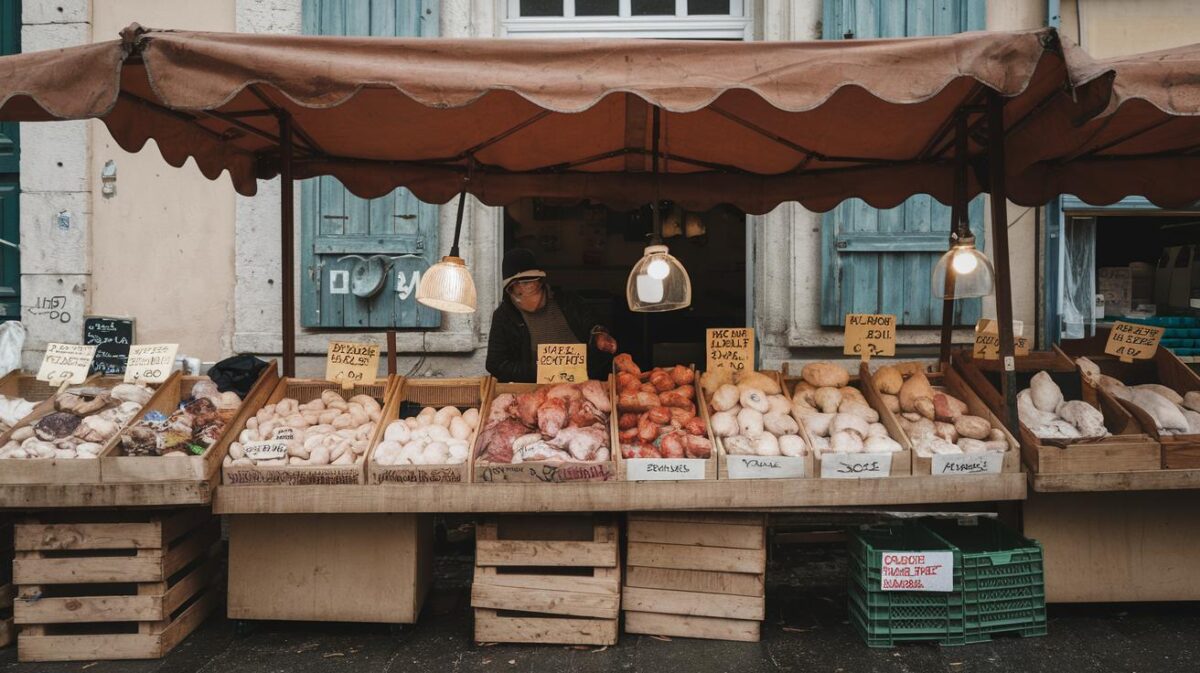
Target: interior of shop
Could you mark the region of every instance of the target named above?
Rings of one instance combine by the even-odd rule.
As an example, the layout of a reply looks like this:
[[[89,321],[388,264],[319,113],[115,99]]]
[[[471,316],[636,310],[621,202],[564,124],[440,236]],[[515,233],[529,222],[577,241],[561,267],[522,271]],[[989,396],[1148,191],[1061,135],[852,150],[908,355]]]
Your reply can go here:
[[[1112,275],[1115,269],[1129,268],[1129,307],[1135,310],[1141,305],[1154,305],[1158,314],[1171,314],[1187,309],[1198,273],[1193,248],[1200,240],[1200,214],[1179,216],[1101,216],[1095,218],[1095,266],[1099,280]],[[1105,295],[1106,305],[1105,315],[1112,316],[1127,313],[1123,297],[1113,292],[1114,283],[1101,281],[1098,291]]]

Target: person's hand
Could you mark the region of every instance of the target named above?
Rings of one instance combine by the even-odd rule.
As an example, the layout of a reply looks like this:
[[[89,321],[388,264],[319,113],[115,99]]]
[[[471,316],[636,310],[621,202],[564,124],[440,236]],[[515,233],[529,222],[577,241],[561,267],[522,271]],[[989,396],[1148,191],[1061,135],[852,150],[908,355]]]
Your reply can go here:
[[[595,343],[597,348],[601,351],[611,354],[615,354],[618,348],[618,345],[615,339],[605,331],[598,331],[595,335]]]

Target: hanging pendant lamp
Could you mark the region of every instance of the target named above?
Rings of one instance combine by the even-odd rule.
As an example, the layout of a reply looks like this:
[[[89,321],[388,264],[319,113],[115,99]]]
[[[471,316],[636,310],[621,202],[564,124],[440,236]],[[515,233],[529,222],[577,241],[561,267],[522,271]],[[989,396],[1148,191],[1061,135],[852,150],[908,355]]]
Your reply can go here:
[[[444,312],[457,313],[473,313],[477,307],[476,289],[470,272],[460,254],[459,243],[467,189],[464,184],[458,205],[453,243],[449,255],[442,257],[440,261],[429,267],[422,276],[416,292],[416,300],[422,304]]]
[[[952,237],[952,243],[949,250],[941,256],[932,272],[932,290],[935,297],[941,299],[960,299],[981,297],[994,294],[995,274],[993,266],[987,256],[975,248],[975,238],[968,230],[965,234],[957,231]],[[946,282],[949,274],[950,282]]]
[[[655,182],[655,199],[652,204],[653,222],[653,232],[650,243],[645,249],[643,256],[633,267],[628,278],[626,296],[629,309],[634,312],[663,312],[687,308],[691,302],[691,288],[690,277],[680,261],[669,253],[669,249],[662,241],[661,203],[658,197],[660,108],[653,107],[652,146],[653,178]]]

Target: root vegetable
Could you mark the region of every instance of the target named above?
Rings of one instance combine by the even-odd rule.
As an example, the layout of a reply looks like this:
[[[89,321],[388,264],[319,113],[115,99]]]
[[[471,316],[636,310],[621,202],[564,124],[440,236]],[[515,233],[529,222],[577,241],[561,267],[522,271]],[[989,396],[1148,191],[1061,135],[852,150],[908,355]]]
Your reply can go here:
[[[840,366],[829,363],[811,363],[802,367],[801,378],[806,382],[817,388],[826,387],[832,387],[837,388],[846,385],[849,381],[849,372]]]
[[[818,408],[824,413],[836,413],[840,404],[842,399],[842,395],[837,389],[830,387],[823,387],[817,389],[814,393],[814,399]]]
[[[763,423],[766,431],[777,436],[795,434],[799,431],[799,425],[790,415],[781,413],[768,413],[763,415]]]
[[[707,396],[711,396],[716,393],[718,389],[724,385],[733,383],[733,374],[731,370],[723,368],[703,372],[700,378],[701,387]]]
[[[1047,425],[1051,423],[1057,418],[1054,413],[1043,411],[1033,403],[1031,390],[1026,389],[1019,392],[1017,396],[1017,401],[1018,415],[1021,422],[1026,426],[1031,429]]]
[[[864,447],[864,442],[861,434],[849,430],[835,431],[830,439],[830,449],[835,452],[856,453],[862,452]]]
[[[758,390],[767,395],[779,394],[781,389],[776,379],[766,374],[755,371],[747,371],[735,377],[737,387],[741,390],[752,389]]]
[[[977,416],[963,415],[958,418],[954,424],[956,430],[961,437],[977,440],[987,440],[992,430],[990,423],[985,419]]]
[[[852,400],[843,400],[836,411],[840,414],[853,414],[861,417],[869,423],[874,423],[879,421],[879,414],[875,410],[865,403]]]
[[[740,392],[737,387],[731,384],[723,384],[713,395],[711,403],[713,408],[718,411],[726,411],[730,409],[735,405],[739,403],[740,397]]]
[[[881,394],[881,398],[884,406],[890,413],[899,413],[901,410],[898,396],[893,394]]]
[[[756,455],[765,457],[781,455],[778,439],[772,434],[768,432],[764,432],[755,440],[754,449]]]
[[[724,447],[727,453],[734,455],[755,455],[755,444],[750,438],[743,435],[734,435],[724,440]]]
[[[916,411],[916,399],[933,397],[934,392],[927,378],[923,372],[915,372],[903,384],[898,394],[902,411]]]
[[[714,435],[720,437],[731,437],[739,434],[739,425],[736,417],[728,412],[716,412],[710,418],[710,424]]]
[[[739,426],[740,434],[756,438],[764,431],[763,414],[752,409],[743,408],[738,414],[737,421]]]
[[[1041,371],[1032,377],[1030,388],[1032,402],[1040,411],[1054,413],[1063,400],[1063,395],[1060,389],[1047,372]]]
[[[868,437],[876,437],[874,436],[886,437],[890,436],[886,427],[881,423],[876,422],[871,424],[868,429]]]
[[[1148,387],[1136,386],[1131,391],[1131,401],[1139,406],[1152,416],[1156,423],[1160,432],[1175,433],[1188,433],[1188,423],[1179,406],[1170,402],[1169,400]]]
[[[792,403],[789,398],[781,394],[768,395],[768,411],[772,413],[790,413]]]
[[[830,427],[836,414],[819,413],[806,416],[803,420],[804,424],[810,433],[815,436],[828,437],[830,434]]]
[[[935,436],[941,438],[950,443],[956,443],[959,438],[958,432],[953,424],[938,421],[934,421],[934,432]]]
[[[739,402],[742,407],[752,409],[760,413],[767,413],[770,409],[770,405],[764,392],[755,388],[745,388],[741,390]]]
[[[1200,391],[1189,391],[1184,395],[1182,405],[1183,406],[1188,409],[1195,412],[1200,412]]]
[[[865,441],[863,451],[866,453],[887,453],[898,452],[902,450],[902,446],[897,442],[889,437],[883,436],[870,436]]]
[[[1084,437],[1100,437],[1108,434],[1104,421],[1103,413],[1088,403],[1080,400],[1073,400],[1062,403],[1056,414],[1077,428]]]
[[[1183,404],[1183,396],[1174,390],[1166,386],[1159,384],[1142,384],[1131,387],[1136,391],[1148,391],[1159,395],[1171,403],[1177,405]]]
[[[873,375],[873,380],[878,391],[882,394],[897,394],[900,390],[903,384],[903,377],[897,367],[891,365],[887,365],[877,370]]]
[[[785,435],[778,438],[778,442],[780,453],[785,456],[794,457],[803,457],[807,453],[807,448],[802,438],[797,435]]]
[[[868,436],[870,433],[869,423],[859,416],[852,414],[837,414],[832,420],[830,428],[830,432],[834,435],[847,431],[856,433],[860,438]]]

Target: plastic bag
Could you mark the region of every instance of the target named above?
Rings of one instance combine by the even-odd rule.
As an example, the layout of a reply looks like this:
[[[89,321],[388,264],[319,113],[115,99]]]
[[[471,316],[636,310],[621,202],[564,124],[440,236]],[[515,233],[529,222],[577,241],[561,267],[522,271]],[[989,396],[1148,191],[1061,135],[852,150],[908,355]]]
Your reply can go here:
[[[26,327],[20,321],[7,321],[0,324],[0,377],[21,367],[22,352],[26,334]]]
[[[236,355],[214,364],[209,370],[208,375],[217,386],[221,392],[234,391],[243,399],[247,396],[257,379],[263,368],[269,364],[251,355]]]

